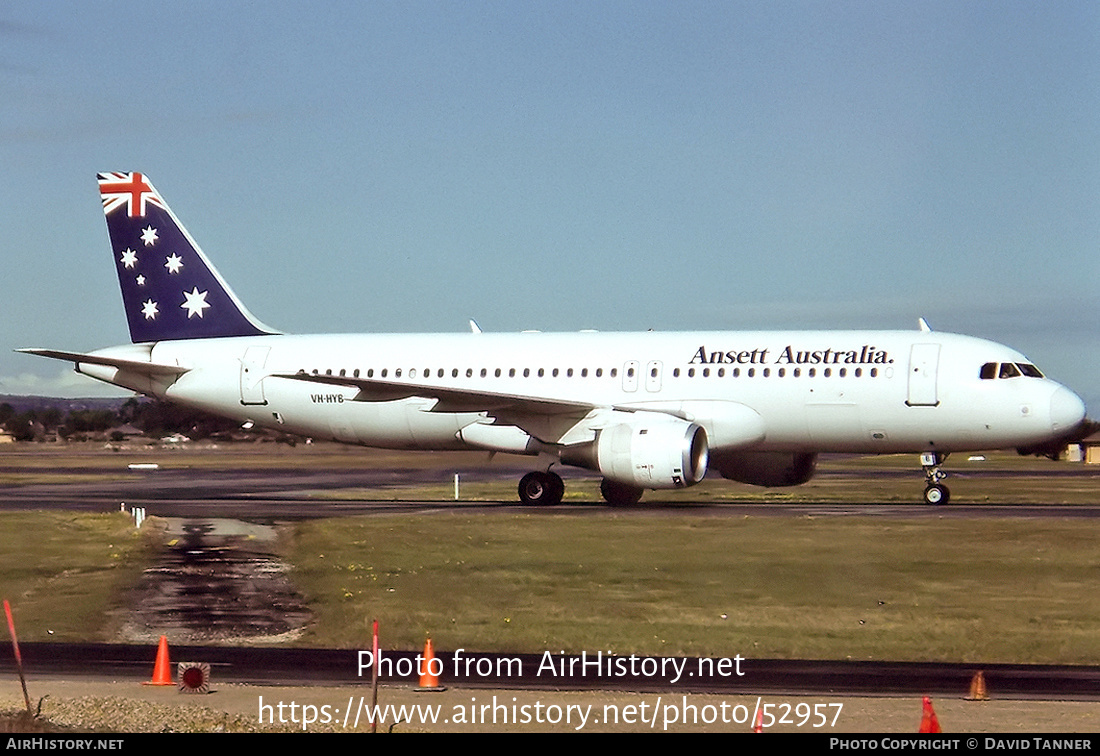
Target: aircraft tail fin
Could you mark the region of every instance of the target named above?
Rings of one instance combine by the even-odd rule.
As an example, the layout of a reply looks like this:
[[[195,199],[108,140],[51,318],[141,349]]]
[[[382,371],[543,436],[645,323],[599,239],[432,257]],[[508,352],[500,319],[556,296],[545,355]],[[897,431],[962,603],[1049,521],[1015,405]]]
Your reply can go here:
[[[258,321],[236,296],[143,173],[111,172],[98,174],[98,181],[132,341],[136,343],[171,340],[272,334],[277,332]]]

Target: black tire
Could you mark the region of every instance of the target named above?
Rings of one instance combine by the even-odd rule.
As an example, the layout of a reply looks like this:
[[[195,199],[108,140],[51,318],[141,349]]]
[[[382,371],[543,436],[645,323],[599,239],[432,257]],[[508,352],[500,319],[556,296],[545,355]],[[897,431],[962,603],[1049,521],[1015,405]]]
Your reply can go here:
[[[550,486],[551,500],[546,504],[551,505],[557,505],[561,503],[563,499],[565,490],[565,484],[561,477],[557,474],[551,471],[546,474],[550,482]]]
[[[603,497],[610,505],[617,506],[630,506],[635,505],[641,500],[643,493],[643,489],[627,485],[604,479],[601,483],[601,493]]]
[[[929,486],[925,489],[923,498],[926,504],[937,506],[945,505],[949,502],[950,496],[949,488],[941,484],[934,484]]]
[[[530,506],[551,506],[560,503],[564,492],[564,484],[560,477],[553,473],[535,471],[523,476],[519,484],[518,491],[521,502]]]

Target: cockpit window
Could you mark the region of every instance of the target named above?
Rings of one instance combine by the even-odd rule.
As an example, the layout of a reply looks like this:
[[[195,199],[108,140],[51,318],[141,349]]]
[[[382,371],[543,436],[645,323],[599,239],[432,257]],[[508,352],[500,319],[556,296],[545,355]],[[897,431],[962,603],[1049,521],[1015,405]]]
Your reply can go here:
[[[982,365],[980,372],[980,377],[983,381],[996,378],[1005,379],[1023,376],[1035,378],[1044,378],[1043,374],[1036,366],[1026,363],[1000,363],[990,362]]]

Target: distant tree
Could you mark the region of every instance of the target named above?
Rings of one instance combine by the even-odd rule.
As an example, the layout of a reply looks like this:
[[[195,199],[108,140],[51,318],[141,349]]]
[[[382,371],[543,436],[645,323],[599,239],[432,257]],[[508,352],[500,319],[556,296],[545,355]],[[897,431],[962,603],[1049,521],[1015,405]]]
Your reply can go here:
[[[76,433],[97,433],[107,431],[118,424],[118,416],[110,410],[73,410],[69,414],[65,424],[70,431]]]
[[[148,402],[143,402],[134,397],[130,397],[120,408],[118,414],[120,422],[124,424],[135,424],[142,411],[143,406]]]
[[[41,410],[39,414],[39,419],[47,429],[51,429],[56,428],[62,424],[62,410],[55,406],[49,406]]]
[[[211,433],[233,431],[239,426],[236,422],[200,411],[161,401],[152,401],[140,405],[136,412],[133,424],[141,429],[146,435],[157,437],[174,433],[181,433],[193,439],[207,438]]]

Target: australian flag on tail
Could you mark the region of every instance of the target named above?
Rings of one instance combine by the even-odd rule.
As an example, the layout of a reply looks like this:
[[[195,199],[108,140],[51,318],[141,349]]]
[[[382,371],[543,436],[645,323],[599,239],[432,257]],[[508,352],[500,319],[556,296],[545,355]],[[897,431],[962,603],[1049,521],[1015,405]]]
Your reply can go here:
[[[111,172],[98,174],[99,186],[132,341],[136,343],[168,340],[261,335],[277,333],[258,321],[242,304],[143,174]]]

